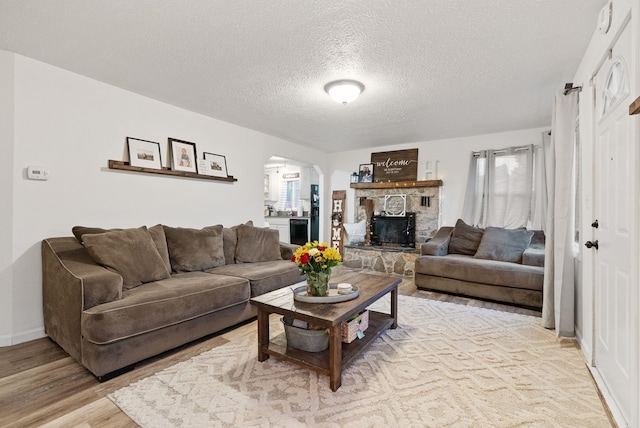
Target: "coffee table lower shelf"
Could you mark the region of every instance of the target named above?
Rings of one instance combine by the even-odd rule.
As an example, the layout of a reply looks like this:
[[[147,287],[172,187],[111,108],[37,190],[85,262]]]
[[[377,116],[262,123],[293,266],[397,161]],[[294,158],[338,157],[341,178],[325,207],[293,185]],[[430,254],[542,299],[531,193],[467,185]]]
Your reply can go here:
[[[263,347],[263,352],[276,358],[293,362],[322,374],[330,375],[330,349],[318,352],[308,352],[286,346],[286,341],[285,334],[283,333],[270,339],[268,346]],[[350,343],[342,343],[342,357],[341,366],[343,371],[349,365],[377,338],[394,324],[394,320],[390,315],[374,311],[369,311],[369,326],[365,332],[365,336]]]

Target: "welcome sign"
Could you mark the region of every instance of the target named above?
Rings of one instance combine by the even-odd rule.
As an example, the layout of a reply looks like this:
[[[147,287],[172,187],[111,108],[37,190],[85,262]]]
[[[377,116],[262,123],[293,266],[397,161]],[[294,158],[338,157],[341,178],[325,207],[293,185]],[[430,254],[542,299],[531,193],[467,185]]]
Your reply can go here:
[[[418,149],[412,149],[384,152],[372,153],[371,158],[371,162],[374,166],[373,174],[375,182],[389,182],[412,181],[417,181]]]

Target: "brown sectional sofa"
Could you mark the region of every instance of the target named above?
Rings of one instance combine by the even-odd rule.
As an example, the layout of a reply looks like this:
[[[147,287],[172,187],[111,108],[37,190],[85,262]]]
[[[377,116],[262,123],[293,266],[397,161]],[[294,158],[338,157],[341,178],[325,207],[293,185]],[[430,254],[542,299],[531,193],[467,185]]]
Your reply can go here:
[[[196,230],[157,225],[150,228],[124,229],[74,228],[75,237],[48,238],[42,241],[43,277],[43,307],[45,332],[67,352],[99,378],[150,357],[252,318],[257,313],[249,301],[251,297],[302,281],[297,265],[289,261],[295,246],[279,243],[277,231],[257,228],[248,224],[226,229],[219,225]]]
[[[482,229],[470,226],[459,220],[454,227],[442,227],[430,241],[422,245],[421,252],[415,263],[415,284],[419,289],[432,290],[501,302],[539,309],[542,305],[542,296],[544,273],[544,233],[540,231],[529,231],[525,229],[514,229],[492,228]]]

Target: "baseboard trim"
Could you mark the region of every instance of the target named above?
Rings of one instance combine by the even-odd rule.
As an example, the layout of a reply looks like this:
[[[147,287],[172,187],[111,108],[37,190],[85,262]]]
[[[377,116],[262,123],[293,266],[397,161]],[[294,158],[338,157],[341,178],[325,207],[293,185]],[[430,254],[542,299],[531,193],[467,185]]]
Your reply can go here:
[[[589,367],[592,363],[592,355],[590,343],[586,342],[580,329],[577,328],[575,329],[576,339],[580,347],[582,353]]]
[[[45,332],[43,327],[40,327],[13,335],[6,335],[0,336],[0,347],[6,347],[22,343],[41,338],[46,336]]]
[[[630,427],[627,424],[614,399],[596,368],[589,364],[586,365],[596,386],[599,395],[603,404],[605,412],[606,412],[613,426],[617,428]]]

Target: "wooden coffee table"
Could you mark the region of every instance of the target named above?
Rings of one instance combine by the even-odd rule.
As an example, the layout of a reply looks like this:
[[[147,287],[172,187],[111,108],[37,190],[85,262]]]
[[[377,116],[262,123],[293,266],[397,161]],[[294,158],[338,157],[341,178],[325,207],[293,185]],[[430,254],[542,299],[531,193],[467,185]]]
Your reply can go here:
[[[342,272],[331,276],[331,283],[347,282],[358,287],[359,295],[356,299],[345,302],[325,304],[294,301],[292,290],[305,283],[293,285],[252,298],[251,303],[257,307],[258,331],[258,360],[262,362],[271,356],[296,363],[321,373],[329,375],[331,391],[336,391],[341,385],[342,371],[350,364],[377,338],[389,328],[395,329],[397,325],[397,288],[402,279],[386,275],[379,275],[349,272]],[[329,331],[329,346],[327,350],[318,352],[308,352],[286,346],[286,340],[283,334],[270,340],[269,327],[269,314],[278,314],[326,327]],[[346,321],[353,315],[362,311],[387,293],[391,293],[390,315],[370,310],[369,317],[369,326],[362,339],[358,339],[349,344],[342,343],[341,324]]]

